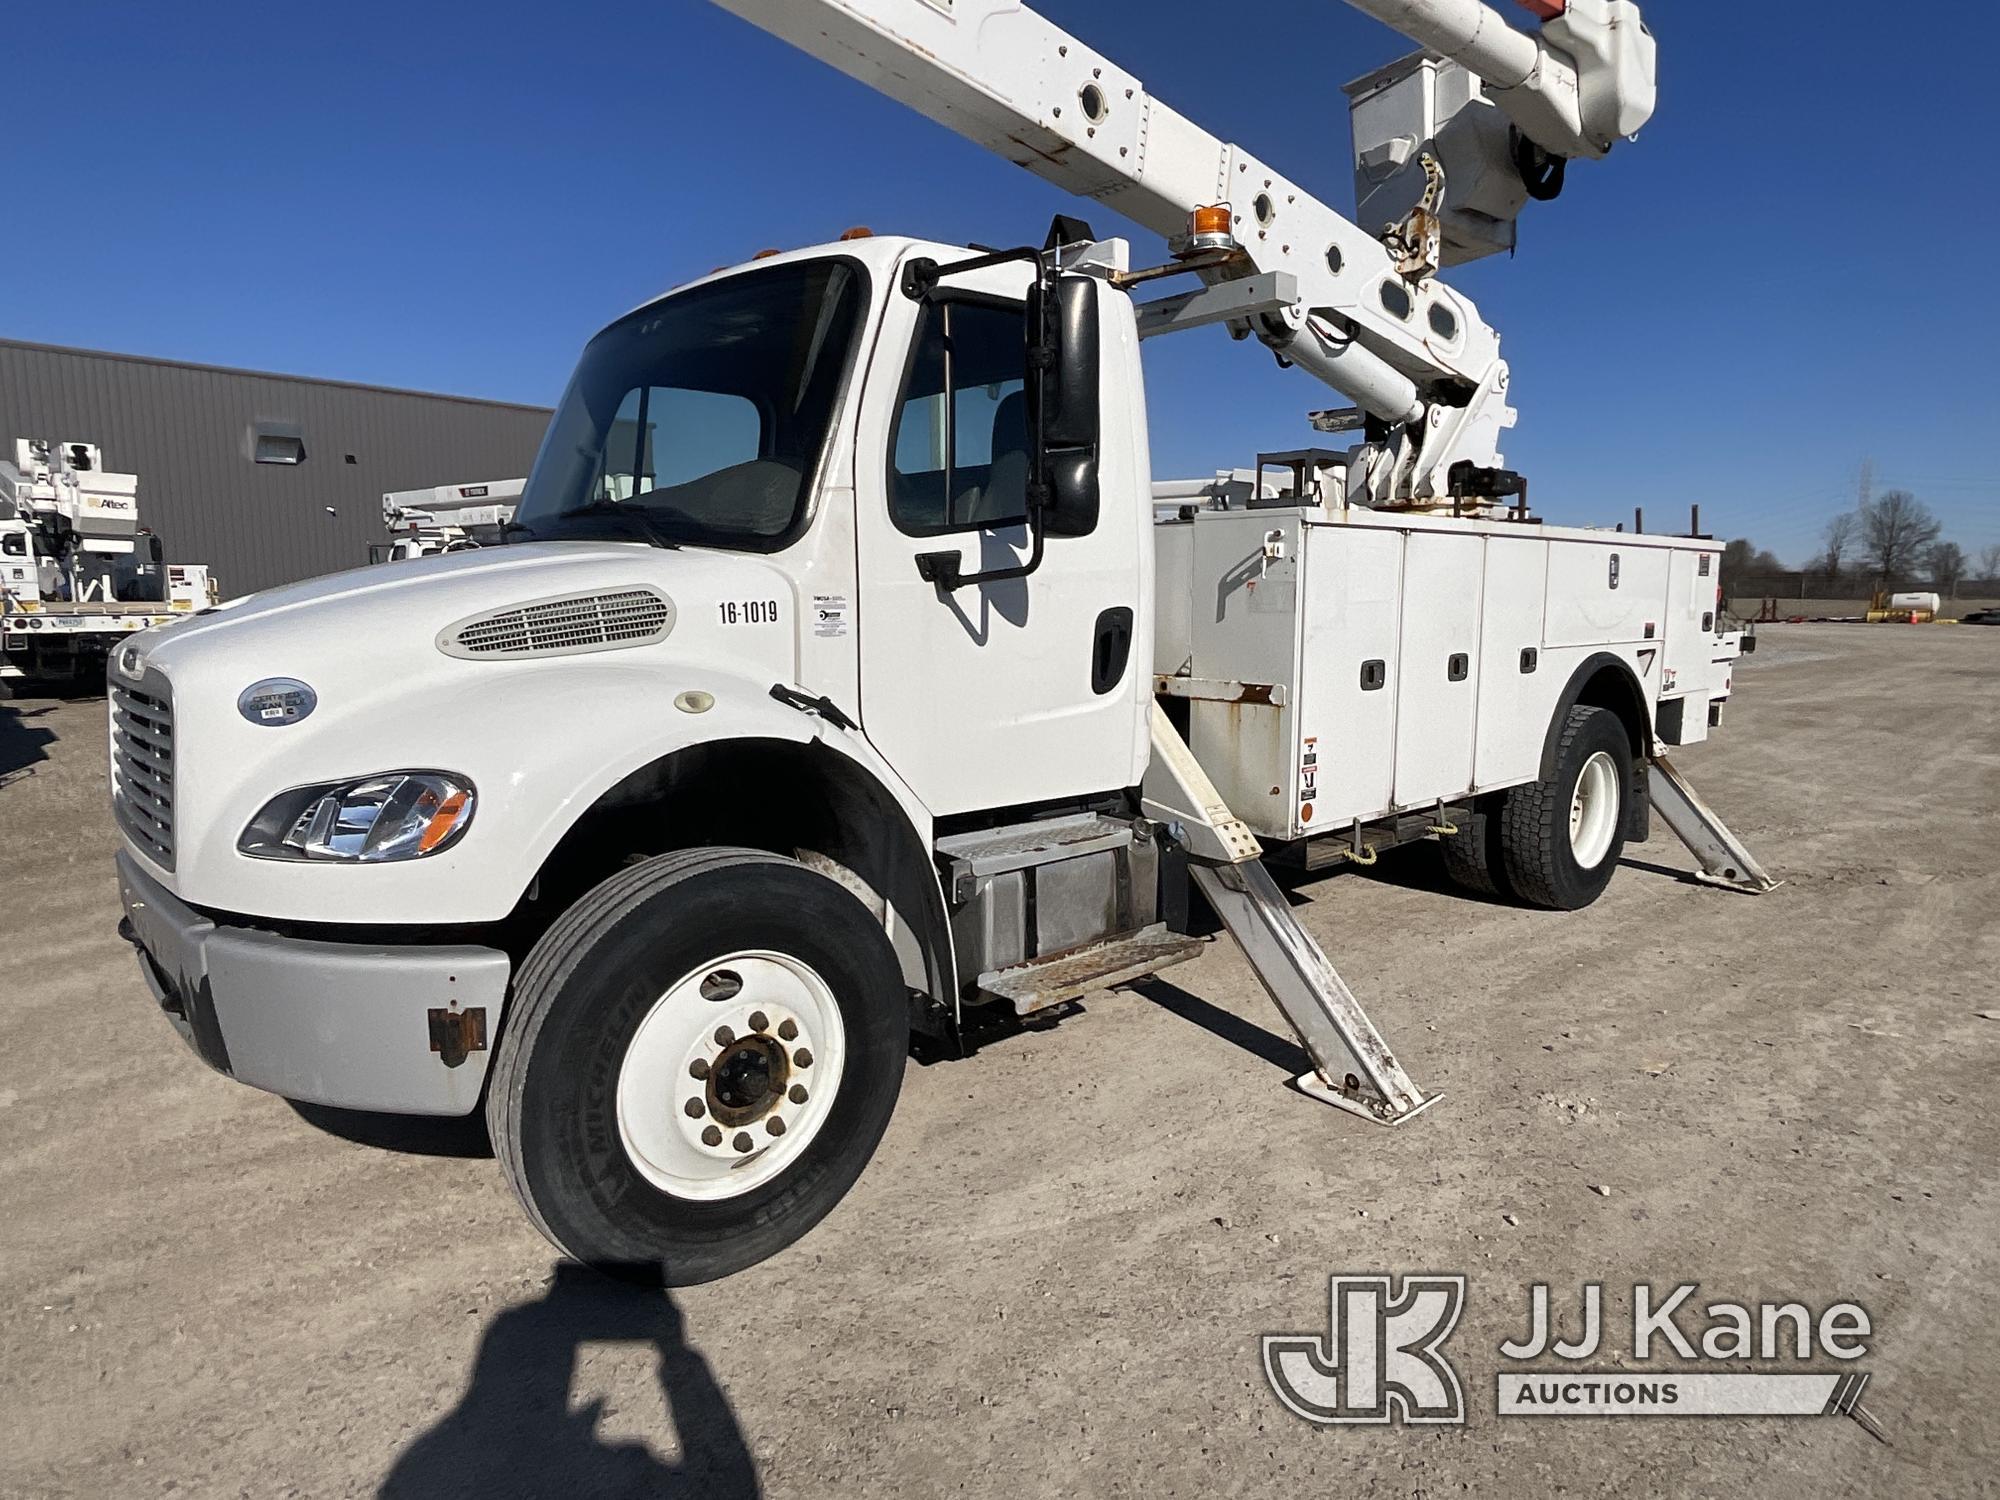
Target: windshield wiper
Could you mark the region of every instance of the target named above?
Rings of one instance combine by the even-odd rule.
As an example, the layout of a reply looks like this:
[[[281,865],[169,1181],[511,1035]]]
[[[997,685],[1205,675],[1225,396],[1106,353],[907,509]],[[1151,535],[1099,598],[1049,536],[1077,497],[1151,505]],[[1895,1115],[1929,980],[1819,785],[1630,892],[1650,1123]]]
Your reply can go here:
[[[558,524],[579,517],[594,515],[615,515],[624,521],[635,524],[651,544],[667,550],[678,550],[681,544],[673,538],[659,521],[642,508],[621,502],[606,500],[598,500],[563,512],[551,520]]]

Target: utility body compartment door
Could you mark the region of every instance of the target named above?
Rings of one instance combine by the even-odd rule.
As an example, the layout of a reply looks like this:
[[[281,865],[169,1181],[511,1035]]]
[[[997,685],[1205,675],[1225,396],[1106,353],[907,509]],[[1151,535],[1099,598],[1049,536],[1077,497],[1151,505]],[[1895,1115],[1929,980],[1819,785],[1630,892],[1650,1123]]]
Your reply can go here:
[[[1400,602],[1403,597],[1403,535],[1400,531],[1345,525],[1306,526],[1307,586],[1301,595],[1302,637],[1298,758],[1314,758],[1311,792],[1301,784],[1296,805],[1298,836],[1334,830],[1358,818],[1378,815],[1390,806],[1394,792],[1400,661]]]
[[[1555,701],[1566,687],[1566,674],[1543,656],[1547,577],[1551,544],[1538,538],[1493,537],[1487,540],[1481,618],[1482,664],[1476,738],[1475,789],[1482,792],[1536,780]]]
[[[1556,647],[1626,644],[1658,639],[1666,616],[1670,550],[1659,547],[1562,540],[1551,543],[1548,575],[1547,646]]]
[[[1401,809],[1463,794],[1472,784],[1474,769],[1474,742],[1478,697],[1483,559],[1486,540],[1483,536],[1414,530],[1407,534],[1403,561],[1393,801]]]
[[[1203,513],[1188,529],[1193,537],[1189,621],[1193,676],[1210,684],[1241,683],[1249,690],[1232,700],[1197,699],[1190,706],[1190,747],[1233,813],[1260,835],[1278,839],[1292,838],[1301,799],[1297,688],[1300,672],[1299,621],[1307,527],[1295,509]]]

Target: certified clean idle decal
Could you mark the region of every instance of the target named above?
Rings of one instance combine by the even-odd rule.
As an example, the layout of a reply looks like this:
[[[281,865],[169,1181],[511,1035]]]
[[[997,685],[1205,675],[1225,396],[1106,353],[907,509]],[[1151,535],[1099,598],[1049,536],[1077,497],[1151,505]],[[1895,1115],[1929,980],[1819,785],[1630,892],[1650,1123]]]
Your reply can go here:
[[[238,712],[250,723],[264,727],[281,727],[298,722],[311,714],[317,705],[317,694],[308,684],[292,678],[268,678],[257,682],[244,689],[237,701]]]

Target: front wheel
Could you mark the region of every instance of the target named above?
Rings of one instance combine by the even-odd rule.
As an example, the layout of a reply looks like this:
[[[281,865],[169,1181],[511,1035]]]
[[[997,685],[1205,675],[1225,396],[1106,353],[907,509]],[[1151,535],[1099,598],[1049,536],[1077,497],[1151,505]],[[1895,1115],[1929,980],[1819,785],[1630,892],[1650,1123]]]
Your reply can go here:
[[[497,1157],[529,1216],[561,1250],[612,1274],[676,1286],[716,1279],[764,1259],[801,1237],[832,1209],[865,1168],[894,1110],[908,1048],[908,1005],[897,962],[881,927],[843,887],[789,859],[746,849],[704,849],[660,856],[625,870],[588,893],[545,934],[522,967],[493,1071],[487,1113]]]
[[[1553,775],[1508,792],[1501,817],[1500,847],[1506,880],[1516,895],[1530,904],[1557,910],[1577,910],[1592,904],[1607,887],[1622,854],[1634,787],[1633,750],[1620,719],[1607,709],[1580,706],[1569,708],[1558,739]]]

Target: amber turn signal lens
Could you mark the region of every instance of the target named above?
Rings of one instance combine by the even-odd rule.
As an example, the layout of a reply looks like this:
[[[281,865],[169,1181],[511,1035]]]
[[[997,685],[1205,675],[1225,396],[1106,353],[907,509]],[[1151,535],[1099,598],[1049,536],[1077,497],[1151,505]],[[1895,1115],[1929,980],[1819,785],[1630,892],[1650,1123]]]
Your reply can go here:
[[[446,798],[429,820],[419,840],[419,853],[428,853],[449,835],[466,809],[469,799],[465,792],[457,791]]]

